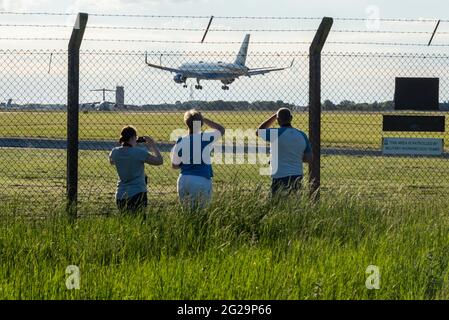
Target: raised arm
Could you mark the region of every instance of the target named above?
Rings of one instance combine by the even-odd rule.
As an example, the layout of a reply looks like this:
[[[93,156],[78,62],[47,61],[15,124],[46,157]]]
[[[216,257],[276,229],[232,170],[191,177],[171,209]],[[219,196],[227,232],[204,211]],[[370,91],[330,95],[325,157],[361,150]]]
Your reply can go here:
[[[220,132],[220,133],[222,137],[225,133],[225,128],[221,125],[209,119],[205,118],[203,118],[203,120],[204,124],[211,128],[216,130]]]
[[[112,158],[113,151],[111,151],[108,156],[109,162],[111,165],[115,165],[115,164],[113,160],[113,156]]]
[[[313,160],[312,147],[310,143],[309,139],[306,134],[304,134],[304,138],[306,143],[306,148],[305,148],[303,157],[302,161],[306,163],[312,163]]]
[[[178,143],[176,143],[173,147],[170,153],[170,155],[171,165],[172,169],[180,169],[181,167],[182,162],[181,158],[178,154],[179,149],[178,148]]]
[[[148,160],[144,162],[150,165],[159,166],[163,164],[163,158],[154,141],[151,137],[145,136],[147,137],[144,137],[146,141],[146,145],[150,151],[150,152],[154,153],[154,155],[150,153],[149,156]]]
[[[271,127],[274,123],[276,121],[277,115],[276,113],[271,116],[271,117],[266,120],[260,125],[256,131],[256,136],[259,136],[259,130],[267,129]]]

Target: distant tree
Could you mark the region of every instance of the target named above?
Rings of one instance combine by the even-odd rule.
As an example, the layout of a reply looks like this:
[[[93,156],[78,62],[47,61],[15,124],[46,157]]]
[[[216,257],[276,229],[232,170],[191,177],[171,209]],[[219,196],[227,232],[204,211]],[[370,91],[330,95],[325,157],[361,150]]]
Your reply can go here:
[[[331,101],[329,100],[325,100],[322,106],[323,108],[323,110],[334,110],[336,109],[336,105]]]
[[[440,103],[440,110],[445,111],[449,110],[449,102],[445,101],[442,103]]]
[[[383,110],[394,110],[394,102],[392,101],[387,101],[380,104],[380,109]]]
[[[354,101],[346,100],[344,100],[340,102],[338,106],[338,109],[345,110],[354,110],[355,106],[356,105]]]

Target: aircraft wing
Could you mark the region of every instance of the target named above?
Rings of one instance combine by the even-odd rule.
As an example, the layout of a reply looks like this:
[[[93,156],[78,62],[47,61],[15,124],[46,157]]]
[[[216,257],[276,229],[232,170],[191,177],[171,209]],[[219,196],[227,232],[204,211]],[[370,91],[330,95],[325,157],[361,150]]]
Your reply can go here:
[[[147,62],[146,64],[151,67],[154,68],[175,73],[181,73],[182,71],[178,69],[166,67],[158,65],[152,64]]]
[[[154,68],[166,71],[177,73],[182,73],[182,70],[173,68],[165,67],[160,65],[156,65],[148,62],[147,57],[147,55],[145,55],[145,63],[149,66],[153,68]]]
[[[280,71],[288,69],[292,67],[294,62],[294,58],[291,63],[288,67],[276,68],[257,68],[251,69],[247,71],[246,75],[250,76],[257,75],[263,75],[270,72]]]

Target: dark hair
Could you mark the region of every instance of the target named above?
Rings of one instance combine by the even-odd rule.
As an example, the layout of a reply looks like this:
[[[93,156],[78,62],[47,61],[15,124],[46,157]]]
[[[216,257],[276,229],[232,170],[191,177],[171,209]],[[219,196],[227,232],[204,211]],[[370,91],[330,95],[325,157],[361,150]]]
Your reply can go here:
[[[282,124],[290,124],[292,119],[292,115],[290,109],[286,108],[280,108],[277,113],[277,117]]]
[[[129,142],[130,139],[137,136],[137,130],[132,126],[125,126],[127,127],[123,127],[121,131],[121,135],[119,139],[119,143],[122,144]]]

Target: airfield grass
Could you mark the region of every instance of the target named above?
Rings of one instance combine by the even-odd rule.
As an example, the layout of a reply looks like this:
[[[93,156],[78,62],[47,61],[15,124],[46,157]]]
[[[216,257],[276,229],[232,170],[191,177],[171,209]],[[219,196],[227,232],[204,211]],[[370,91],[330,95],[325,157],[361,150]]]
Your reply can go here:
[[[447,159],[431,158],[362,157],[326,155],[322,157],[322,191],[332,193],[343,187],[355,193],[362,193],[369,197],[385,200],[398,194],[407,195],[411,201],[418,201],[426,197],[445,197],[449,186],[449,169]],[[66,189],[66,152],[61,150],[3,148],[0,153],[0,200],[6,201],[18,197],[23,197],[32,206],[47,199],[64,199]],[[79,164],[79,199],[83,202],[97,203],[113,202],[117,179],[116,169],[108,163],[108,151],[80,151]],[[269,176],[261,175],[260,171],[268,165],[246,164],[214,164],[214,189],[218,192],[225,192],[230,188],[237,187],[251,191],[258,187],[265,193],[269,191],[270,181]],[[169,153],[163,153],[165,165],[158,167],[146,166],[145,170],[149,178],[150,199],[154,202],[176,201],[176,183],[179,172],[170,168]],[[305,173],[307,176],[307,165],[305,165]]]
[[[111,203],[108,215],[90,215],[72,221],[65,216],[63,203],[51,203],[46,209],[34,208],[36,215],[46,218],[32,218],[21,215],[23,199],[8,203],[0,202],[0,299],[449,299],[449,245],[447,200],[412,203],[405,197],[398,195],[395,202],[382,203],[343,191],[322,196],[320,203],[313,204],[306,197],[296,196],[275,201],[254,192],[248,193],[237,188],[230,192],[217,194],[210,208],[198,211],[185,211],[176,203],[168,203],[164,206],[150,206],[146,215],[128,216],[118,214]],[[380,273],[380,290],[368,290],[365,284],[369,275],[365,272],[370,265],[378,266]],[[80,290],[68,290],[66,268],[70,265],[78,266],[80,271]],[[82,211],[97,212],[106,208],[86,203]]]
[[[59,150],[1,148],[0,156],[0,299],[363,299],[449,299],[449,259],[448,208],[449,172],[446,159],[431,158],[365,157],[326,155],[322,157],[322,194],[320,203],[313,204],[305,197],[296,196],[274,203],[268,197],[270,178],[259,174],[260,164],[214,164],[214,201],[209,209],[196,212],[184,212],[176,200],[177,171],[170,169],[167,152],[163,167],[148,167],[150,203],[146,216],[119,216],[114,206],[116,171],[107,161],[108,151],[80,151],[80,192],[79,219],[72,221],[65,216],[66,151]],[[115,140],[123,124],[135,124],[143,134],[153,134],[159,141],[168,141],[171,130],[182,127],[180,114],[139,114],[91,113],[81,115],[81,138]],[[326,146],[379,148],[381,134],[381,116],[376,114],[324,114],[328,122],[323,122],[323,139]],[[0,130],[2,137],[30,137],[63,138],[65,134],[65,113],[0,113]],[[270,113],[211,113],[211,117],[231,128],[251,129]],[[79,266],[81,274],[80,290],[66,290],[66,271],[68,265]],[[368,290],[365,286],[368,265],[378,265],[381,277],[379,290]],[[296,125],[306,129],[306,118],[298,115]]]
[[[322,155],[322,185],[324,191],[328,190],[332,191],[342,186],[356,190],[362,187],[367,193],[383,197],[399,192],[407,194],[426,195],[441,195],[446,191],[449,184],[449,169],[446,164],[447,159],[436,158],[360,157],[340,155]],[[43,193],[56,198],[63,197],[65,191],[66,163],[66,153],[62,150],[0,148],[0,200],[13,196],[22,196],[42,198]],[[80,114],[80,139],[116,141],[122,125],[133,124],[138,128],[140,134],[154,136],[157,141],[169,142],[172,131],[184,127],[182,120],[182,112],[90,112]],[[322,147],[380,149],[382,135],[382,113],[340,112],[325,112],[322,116]],[[66,112],[14,112],[0,112],[0,137],[47,138],[66,139]],[[80,151],[80,197],[86,201],[109,201],[113,197],[116,181],[116,172],[107,162],[108,151]],[[215,186],[223,189],[237,185],[242,188],[251,189],[260,184],[267,190],[269,186],[269,177],[259,175],[260,165],[245,164],[235,165],[215,165]],[[272,112],[251,111],[206,111],[205,115],[231,129],[254,130]],[[163,167],[145,169],[150,178],[150,191],[155,200],[168,198],[173,199],[176,192],[176,182],[177,172],[169,168],[168,154],[165,154],[165,163]],[[294,125],[306,131],[308,127],[308,113],[295,113]],[[388,137],[414,136],[448,138],[438,133],[424,134],[398,133],[388,133]],[[446,125],[449,133],[449,121]]]
[[[158,141],[169,142],[171,133],[175,130],[184,128],[182,112],[91,112],[87,113],[80,113],[80,130],[79,135],[81,140],[117,140],[120,131],[123,126],[128,124],[135,125],[142,135],[151,135]],[[342,112],[325,112],[322,116],[322,144],[326,147],[380,148],[383,134],[382,129],[382,113]],[[57,138],[66,138],[66,113],[62,112],[0,112],[0,133],[2,137]],[[268,117],[273,113],[271,112],[249,111],[205,111],[205,115],[215,121],[219,122],[229,129],[253,130]],[[308,128],[308,113],[295,113],[293,125],[307,132]],[[429,137],[442,138],[442,134],[428,133],[430,134],[421,133],[417,134],[396,132],[388,134],[397,137]],[[446,132],[449,132],[449,121],[446,125]]]

